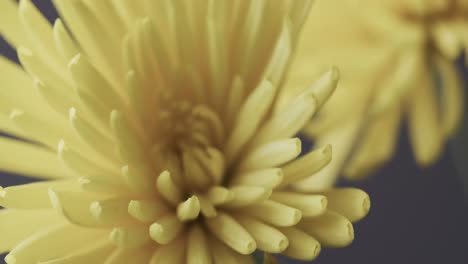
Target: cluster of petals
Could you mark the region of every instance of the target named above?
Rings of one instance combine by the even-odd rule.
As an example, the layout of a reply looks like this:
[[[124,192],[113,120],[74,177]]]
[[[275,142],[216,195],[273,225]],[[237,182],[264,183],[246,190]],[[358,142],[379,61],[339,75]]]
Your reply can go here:
[[[288,105],[277,104],[302,24],[308,13],[311,1],[236,1],[226,0],[206,1],[54,0],[61,17],[52,26],[29,0],[1,0],[0,5],[0,28],[4,37],[17,51],[21,66],[0,56],[0,81],[1,129],[26,141],[0,137],[0,147],[5,154],[0,159],[0,169],[47,180],[0,189],[0,242],[0,251],[9,253],[5,259],[8,264],[55,264],[88,263],[92,264],[149,263],[253,263],[251,255],[255,250],[283,254],[296,259],[309,260],[316,258],[322,247],[342,247],[352,242],[354,235],[352,223],[367,215],[370,204],[368,194],[355,188],[334,188],[311,192],[298,191],[295,184],[302,179],[312,177],[331,161],[331,146],[326,144],[301,156],[301,140],[295,137],[334,92],[338,79],[338,72],[334,67],[305,88]]]

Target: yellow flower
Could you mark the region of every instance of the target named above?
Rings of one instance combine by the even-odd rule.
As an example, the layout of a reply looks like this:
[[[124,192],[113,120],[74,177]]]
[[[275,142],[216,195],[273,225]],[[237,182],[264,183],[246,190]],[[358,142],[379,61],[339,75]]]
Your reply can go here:
[[[251,253],[257,249],[301,259],[315,259],[322,246],[339,247],[348,245],[354,239],[352,223],[364,217],[370,208],[369,197],[363,191],[351,188],[322,190],[315,193],[296,192],[290,185],[321,170],[332,158],[329,144],[300,157],[302,143],[295,136],[333,92],[339,74],[334,67],[311,86],[305,86],[295,100],[280,111],[276,106],[279,91],[302,23],[308,12],[310,1],[157,1],[100,1],[58,0],[54,1],[67,26],[58,18],[52,28],[29,0],[21,0],[18,7],[14,0],[1,0],[0,5],[0,29],[5,38],[16,47],[23,69],[4,58],[0,58],[2,129],[38,144],[1,138],[0,169],[50,180],[0,189],[0,204],[7,209],[0,211],[0,252],[10,251],[6,258],[7,264],[109,263],[252,263]]]
[[[352,179],[366,176],[390,159],[393,155],[402,123],[408,121],[409,134],[416,159],[420,165],[427,166],[435,162],[442,151],[446,140],[455,132],[463,112],[463,95],[461,79],[453,62],[468,46],[468,1],[442,0],[432,1],[406,0],[368,1],[364,0],[342,1],[331,0],[317,3],[304,27],[298,46],[297,58],[291,68],[290,82],[286,84],[288,92],[295,91],[310,76],[310,72],[322,73],[324,67],[331,64],[337,65],[342,73],[339,86],[333,96],[320,113],[304,130],[306,134],[316,139],[319,145],[325,142],[332,144],[336,150],[332,163],[317,176],[303,183],[311,189],[332,185],[339,173]]]

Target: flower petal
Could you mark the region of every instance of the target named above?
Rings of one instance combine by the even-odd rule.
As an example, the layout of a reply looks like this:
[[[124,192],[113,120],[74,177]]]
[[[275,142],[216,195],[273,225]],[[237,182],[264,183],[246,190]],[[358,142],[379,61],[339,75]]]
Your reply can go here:
[[[52,208],[52,205],[50,201],[48,192],[49,188],[52,188],[60,190],[76,190],[80,188],[77,179],[66,179],[68,180],[63,180],[40,182],[26,184],[8,187],[3,189],[0,188],[0,205],[6,208],[15,209],[43,209]]]
[[[289,243],[287,237],[277,229],[262,222],[252,217],[247,216],[243,215],[239,215],[234,218],[247,230],[247,231],[255,240],[257,244],[257,248],[263,251],[274,253],[281,253],[288,247]]]
[[[11,172],[39,178],[60,178],[71,177],[73,174],[62,166],[57,158],[55,153],[43,147],[17,140],[1,137],[0,138],[0,148],[4,153],[8,153],[8,155],[0,155],[0,169]]]
[[[45,228],[59,223],[63,223],[64,219],[53,210],[45,210],[37,211],[8,209],[0,210],[0,231],[2,235],[2,239],[0,239],[0,252],[4,252],[12,250],[16,245],[30,236],[42,228]]]
[[[21,242],[7,255],[5,259],[8,264],[21,263],[35,263],[48,260],[57,256],[66,255],[85,244],[92,242],[107,235],[107,232],[93,229],[77,227],[68,223],[64,224],[54,225],[38,232]],[[48,250],[51,248],[55,250]]]
[[[321,246],[319,242],[314,238],[306,233],[295,227],[278,228],[279,230],[284,233],[289,240],[290,244],[287,249],[282,253],[285,255],[297,259],[310,261],[316,258],[319,254],[321,250]]]
[[[346,217],[349,221],[354,222],[358,221],[364,217],[369,212],[370,206],[370,199],[368,194],[363,191],[359,189],[353,188],[336,188],[330,190],[323,193],[328,199],[328,209],[332,210]]]
[[[225,154],[229,164],[231,164],[238,156],[244,146],[252,137],[255,133],[264,117],[267,112],[271,107],[275,94],[276,87],[272,85],[269,81],[264,80],[249,96],[241,107],[233,127],[233,129],[227,142]]]
[[[211,233],[230,247],[241,254],[246,255],[253,253],[257,246],[256,242],[249,232],[242,226],[239,222],[229,215],[223,213],[219,213],[213,218],[206,219],[206,224]]]
[[[301,142],[299,138],[287,138],[273,141],[257,147],[250,151],[250,152],[246,157],[242,159],[236,169],[239,171],[248,171],[268,168],[280,166],[293,160],[301,153]]]
[[[150,264],[164,264],[168,263],[179,264],[186,264],[186,252],[185,238],[181,236],[181,238],[173,240],[172,242],[166,245],[159,246],[154,253],[149,263]]]
[[[420,74],[420,80],[414,90],[411,97],[411,103],[409,106],[409,134],[414,153],[417,161],[420,165],[427,166],[435,162],[438,157],[441,153],[443,146],[442,139],[443,141],[442,127],[439,121],[438,105],[436,97],[434,83],[432,82],[430,72],[424,75]]]
[[[318,217],[314,218],[305,218],[296,226],[298,227],[316,239],[325,247],[344,247],[349,245],[354,239],[354,231],[353,226],[350,221],[343,216],[336,213],[332,211],[327,211],[326,213]]]
[[[464,99],[463,83],[461,79],[460,73],[453,62],[445,60],[444,58],[436,57],[435,60],[436,67],[437,67],[442,78],[443,86],[441,97],[441,119],[443,132],[445,136],[452,136],[461,122],[464,112]]]
[[[45,119],[58,117],[57,115],[41,97],[36,93],[31,79],[19,66],[0,55],[0,77],[4,87],[0,91],[0,112],[9,115],[13,108],[17,108],[29,113],[33,113],[37,116],[40,116]]]
[[[320,215],[324,213],[327,207],[327,197],[322,195],[314,194],[300,194],[295,192],[275,191],[270,198],[270,199],[292,207],[300,210],[303,217],[315,217]]]
[[[210,264],[212,263],[212,259],[208,245],[207,239],[205,234],[199,225],[194,224],[188,234],[187,247],[186,264],[194,264],[203,263]]]
[[[155,248],[155,246],[150,244],[150,245],[133,249],[129,248],[119,248],[114,251],[106,260],[103,264],[119,264],[138,263],[149,263]]]
[[[254,264],[253,258],[249,255],[243,255],[233,250],[212,235],[209,235],[209,247],[211,250],[212,257],[215,263],[232,264],[240,264],[238,263],[247,264]]]
[[[281,227],[289,226],[293,226],[297,224],[301,220],[302,216],[301,211],[297,209],[272,200],[267,200],[242,209],[242,211],[249,215],[253,216],[267,223],[271,224],[275,226],[283,226]]]
[[[146,244],[151,241],[151,239],[148,231],[148,227],[145,225],[134,225],[136,226],[123,227],[119,227],[113,228],[110,234],[110,238],[117,246],[125,248],[135,248],[140,247]]]
[[[343,171],[344,176],[351,179],[358,179],[367,176],[385,162],[392,158],[396,147],[401,125],[402,117],[401,105],[397,103],[380,114],[374,117],[365,128],[361,141],[359,141],[354,152]]]
[[[84,247],[78,247],[76,251],[66,256],[49,260],[43,262],[39,262],[39,264],[72,264],[95,263],[103,263],[115,248],[107,238],[97,242],[91,243],[91,245],[87,245],[83,248]]]
[[[18,15],[18,5],[17,1],[13,0],[4,0],[0,2],[0,31],[2,36],[12,45],[16,47],[30,43],[28,35],[25,31],[21,22]]]

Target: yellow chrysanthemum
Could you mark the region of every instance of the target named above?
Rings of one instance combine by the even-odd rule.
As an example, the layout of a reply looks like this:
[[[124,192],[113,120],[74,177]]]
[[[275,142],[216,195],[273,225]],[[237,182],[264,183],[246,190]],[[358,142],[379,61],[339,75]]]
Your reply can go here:
[[[18,8],[15,0],[0,0],[0,28],[3,35],[17,50],[23,69],[4,58],[0,58],[1,129],[40,144],[35,144],[1,138],[0,169],[31,176],[48,178],[48,181],[4,188],[0,192],[0,204],[7,209],[0,210],[0,252],[10,251],[6,258],[7,264],[120,263],[251,263],[250,254],[257,249],[301,259],[314,259],[322,246],[340,247],[349,244],[354,238],[352,223],[365,216],[369,208],[369,197],[362,191],[353,188],[323,190],[316,193],[300,193],[287,186],[320,170],[331,161],[331,149],[329,145],[300,157],[301,143],[295,135],[328,98],[336,85],[339,73],[333,68],[280,111],[276,106],[279,90],[293,50],[296,37],[310,5],[310,1],[150,1],[118,0],[114,1],[56,0],[55,4],[67,26],[59,18],[52,28],[29,0],[21,0]]]
[[[417,0],[389,0],[385,1],[359,0],[339,1],[333,0],[317,3],[304,27],[304,31],[298,45],[297,59],[291,69],[291,81],[287,84],[289,92],[294,91],[310,76],[310,72],[323,72],[323,67],[330,64],[338,65],[342,73],[339,88],[317,118],[305,129],[305,133],[316,139],[319,145],[324,142],[332,144],[336,149],[332,163],[316,177],[305,182],[313,189],[319,186],[330,186],[341,172],[350,179],[366,176],[393,156],[401,125],[404,119],[408,120],[410,137],[416,159],[419,164],[426,166],[434,162],[442,151],[445,141],[454,133],[463,111],[462,85],[454,61],[468,46],[468,1],[448,0],[421,1]]]

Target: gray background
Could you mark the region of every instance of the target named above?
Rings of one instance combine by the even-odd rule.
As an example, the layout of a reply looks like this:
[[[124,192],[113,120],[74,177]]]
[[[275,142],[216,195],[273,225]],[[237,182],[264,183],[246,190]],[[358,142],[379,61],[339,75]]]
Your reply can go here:
[[[466,141],[468,137],[467,131],[461,131],[456,139],[451,141],[447,150],[439,162],[430,168],[422,169],[417,167],[413,158],[407,137],[406,128],[403,128],[400,143],[396,157],[371,178],[363,182],[355,183],[344,182],[340,184],[356,186],[363,189],[370,194],[372,201],[371,213],[362,221],[355,225],[356,240],[352,245],[343,249],[324,249],[318,259],[312,262],[318,264],[358,263],[363,264],[420,264],[468,264],[468,211],[467,200],[463,190],[463,182],[468,178],[467,171]],[[7,186],[32,181],[27,178],[0,172],[0,186]],[[49,0],[33,1],[53,22],[57,15]],[[0,53],[16,61],[15,51],[0,39]],[[308,263],[282,259],[280,263]],[[468,73],[464,70],[465,80]]]

